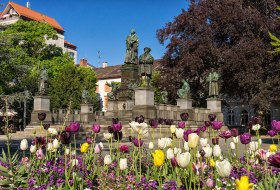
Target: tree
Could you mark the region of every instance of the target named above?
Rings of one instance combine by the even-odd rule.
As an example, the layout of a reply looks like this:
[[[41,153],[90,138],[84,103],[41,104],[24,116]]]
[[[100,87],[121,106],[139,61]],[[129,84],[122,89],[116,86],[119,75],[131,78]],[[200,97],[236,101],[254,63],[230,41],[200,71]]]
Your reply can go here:
[[[270,39],[268,34],[269,30],[275,34],[279,34],[279,22],[277,19],[278,14],[275,9],[277,5],[276,0],[261,0],[257,1],[249,0],[209,0],[205,1],[201,0],[196,0],[191,3],[188,10],[184,10],[171,22],[167,23],[165,27],[157,31],[157,36],[161,44],[168,42],[166,51],[161,62],[164,67],[161,71],[161,78],[157,81],[159,86],[164,87],[169,91],[170,98],[175,102],[177,89],[179,88],[181,79],[188,79],[191,87],[192,96],[197,106],[203,105],[208,93],[207,92],[208,86],[206,79],[212,67],[219,72],[221,76],[221,93],[225,99],[234,99],[239,98],[249,103],[258,109],[268,109],[271,103],[280,99],[279,90],[280,65],[278,64],[279,56],[272,55],[267,53],[270,48]]]

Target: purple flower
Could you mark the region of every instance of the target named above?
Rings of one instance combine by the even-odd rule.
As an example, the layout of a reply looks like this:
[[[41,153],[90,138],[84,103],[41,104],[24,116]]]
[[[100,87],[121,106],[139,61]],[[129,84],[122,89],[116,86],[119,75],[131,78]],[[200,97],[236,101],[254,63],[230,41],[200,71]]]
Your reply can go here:
[[[120,121],[119,120],[118,118],[112,118],[112,124],[116,124]]]
[[[213,189],[216,185],[215,180],[214,180],[210,178],[208,178],[206,182],[206,184],[208,188]]]
[[[132,141],[133,144],[137,147],[141,147],[142,146],[144,141],[140,139],[138,141],[138,138],[134,138]],[[140,143],[140,144],[139,145],[139,143]]]
[[[232,136],[231,131],[227,130],[228,131],[223,131],[218,135],[222,138],[227,139],[231,137]]]
[[[205,121],[205,126],[207,127],[211,126],[211,121]]]
[[[217,121],[213,121],[212,124],[212,128],[216,130],[218,130],[222,128],[223,122]]]
[[[276,153],[276,154],[269,156],[268,160],[270,164],[270,165],[275,167],[280,168],[280,153]]]
[[[28,183],[29,187],[33,187],[36,181],[31,177],[28,181]]]
[[[199,129],[201,128],[197,128],[194,132],[195,133],[198,135],[200,135],[201,130]]]
[[[124,144],[122,145],[121,145],[119,149],[121,153],[122,152],[125,153],[129,153],[129,146],[125,144]]]
[[[185,113],[181,113],[180,116],[182,121],[187,121],[189,116],[189,114],[184,112]]]
[[[261,119],[257,116],[253,116],[251,119],[253,125],[257,124],[261,124],[262,123]]]
[[[113,126],[108,126],[107,129],[109,133],[113,133],[114,131]]]
[[[158,120],[156,119],[151,119],[150,118],[149,123],[152,128],[157,128],[158,126]]]
[[[42,113],[38,113],[38,117],[39,121],[44,121],[46,117],[46,113],[40,112]]]
[[[274,137],[276,135],[276,131],[272,130],[270,130],[266,133],[271,137]]]
[[[175,157],[171,159],[171,163],[173,167],[176,167],[177,166],[177,162]]]
[[[69,132],[75,133],[79,131],[80,127],[80,123],[76,122],[71,122],[70,125],[65,128],[66,131]]]
[[[188,130],[184,131],[184,133],[183,137],[186,142],[188,142],[188,135],[194,132],[190,129],[186,129]]]
[[[239,136],[238,135],[238,130],[236,128],[232,128],[230,131],[232,136],[235,137]]]
[[[165,119],[165,124],[168,125],[172,125],[173,124],[173,120],[171,119]]]
[[[115,124],[114,123],[112,127],[114,132],[120,132],[122,130],[122,126],[121,122],[119,122]]]
[[[113,136],[115,140],[120,141],[122,139],[123,135],[122,131],[117,131],[113,133]]]
[[[213,122],[214,120],[215,122],[216,116],[215,114],[214,114],[209,114],[208,117],[209,121]]]
[[[92,129],[94,133],[99,133],[101,128],[102,127],[98,124],[94,123],[92,126]]]
[[[71,140],[71,133],[66,131],[62,131],[60,134],[60,140],[62,144],[69,144]]]
[[[186,124],[185,123],[184,121],[179,121],[178,124],[178,128],[180,128],[184,129]]]
[[[200,127],[200,131],[205,132],[207,128],[204,124],[203,126]]]
[[[253,125],[252,121],[249,121],[246,125],[247,130],[248,129],[251,129]]]
[[[46,130],[48,130],[50,126],[50,124],[43,124],[43,128]]]
[[[251,139],[251,135],[249,133],[245,133],[241,135],[240,134],[240,139],[241,143],[246,145],[246,144],[250,143]]]
[[[144,116],[142,115],[138,116],[135,118],[135,121],[139,123],[143,123],[144,121]]]
[[[218,145],[219,143],[219,138],[217,136],[216,138],[212,138],[212,144],[214,145]]]
[[[92,142],[93,142],[91,137],[88,137],[87,136],[86,141],[88,144],[92,144]]]
[[[280,132],[280,121],[273,120],[271,123],[272,127],[272,131],[273,130],[276,132]]]

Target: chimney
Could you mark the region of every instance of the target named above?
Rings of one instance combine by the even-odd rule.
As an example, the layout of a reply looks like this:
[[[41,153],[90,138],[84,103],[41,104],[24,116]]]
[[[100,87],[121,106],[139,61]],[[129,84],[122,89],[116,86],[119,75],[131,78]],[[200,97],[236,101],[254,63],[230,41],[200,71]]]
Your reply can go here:
[[[85,67],[89,66],[88,65],[87,60],[84,58],[80,60],[80,66]]]
[[[102,64],[102,68],[106,68],[108,66],[108,62],[103,62]]]
[[[29,0],[28,0],[26,4],[26,7],[30,9],[30,4]]]

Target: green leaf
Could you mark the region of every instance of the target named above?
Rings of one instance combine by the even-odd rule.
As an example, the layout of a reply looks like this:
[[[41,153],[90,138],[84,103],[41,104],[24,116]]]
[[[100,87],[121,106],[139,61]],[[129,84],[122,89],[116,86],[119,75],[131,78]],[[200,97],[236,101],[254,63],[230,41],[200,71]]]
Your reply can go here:
[[[9,178],[13,176],[5,172],[0,171],[0,176],[9,177]]]
[[[8,169],[4,167],[1,165],[0,164],[0,169],[3,173],[4,172],[8,173]]]

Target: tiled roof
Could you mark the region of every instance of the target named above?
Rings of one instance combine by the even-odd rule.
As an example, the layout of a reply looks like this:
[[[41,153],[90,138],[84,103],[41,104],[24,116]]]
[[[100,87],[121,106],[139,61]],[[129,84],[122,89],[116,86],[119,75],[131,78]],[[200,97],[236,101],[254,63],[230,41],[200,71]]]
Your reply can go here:
[[[74,49],[75,49],[77,48],[78,47],[73,44],[65,40],[64,41],[64,45],[68,46]]]
[[[15,10],[19,15],[19,16],[28,18],[32,20],[42,22],[46,22],[48,23],[53,27],[58,30],[63,31],[65,30],[60,26],[56,20],[50,17],[43,14],[30,9],[26,7],[20,5],[13,2],[9,2],[0,16],[4,16],[2,14],[6,12],[5,10],[10,7],[10,6],[14,8]]]
[[[100,80],[104,79],[108,79],[121,78],[121,66],[123,65],[116,65],[114,66],[109,66],[102,68],[96,68],[94,69],[96,73],[98,79]],[[155,60],[154,64],[153,65],[153,70],[158,70],[160,68],[160,64],[159,60]]]

